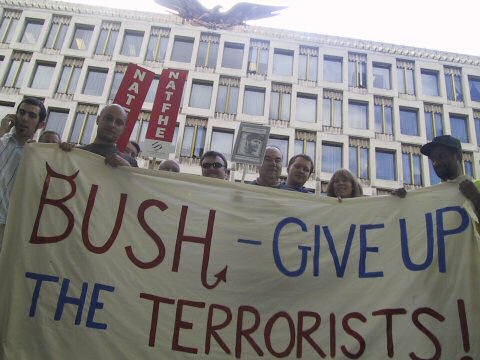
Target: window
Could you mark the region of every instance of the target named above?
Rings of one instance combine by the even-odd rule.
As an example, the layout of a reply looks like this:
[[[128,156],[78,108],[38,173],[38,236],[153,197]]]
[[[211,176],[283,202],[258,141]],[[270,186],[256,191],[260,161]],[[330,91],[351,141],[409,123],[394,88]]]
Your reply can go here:
[[[211,144],[210,149],[218,152],[224,155],[228,161],[231,159],[232,150],[233,146],[233,140],[234,134],[233,130],[213,129],[212,131]]]
[[[274,49],[273,68],[273,74],[287,76],[291,76],[293,71],[293,62],[294,52],[290,50],[278,49]]]
[[[419,135],[418,112],[416,109],[400,108],[400,126],[401,134],[408,135],[417,136]]]
[[[113,80],[108,99],[110,100],[114,100],[119,88],[122,81],[127,68],[127,65],[121,64],[117,64],[115,68],[115,70]]]
[[[402,145],[402,152],[403,174],[403,183],[407,185],[423,186],[423,177],[421,163],[421,155],[419,146]]]
[[[150,118],[151,112],[145,111],[141,111],[138,120],[136,121],[129,140],[132,140],[140,144],[145,140],[146,134],[148,127],[148,123]]]
[[[402,60],[397,60],[397,71],[398,85],[399,93],[402,94],[415,95],[414,69],[414,63],[410,61]]]
[[[461,68],[449,67],[445,66],[444,68],[446,88],[447,92],[447,97],[449,100],[461,102],[463,101],[463,94],[461,78]]]
[[[62,48],[70,21],[69,17],[60,16],[58,15],[54,15],[52,21],[51,25],[45,45],[45,48],[50,49],[60,50]]]
[[[105,85],[108,72],[108,69],[101,69],[88,67],[87,74],[85,82],[82,93],[86,95],[101,96]]]
[[[215,112],[219,113],[232,114],[237,114],[237,108],[239,92],[239,88],[240,78],[235,78],[225,77],[221,76],[219,83]]]
[[[172,62],[173,61],[189,63],[191,62],[191,60],[194,42],[194,38],[187,37],[175,36],[171,57]]]
[[[136,31],[126,30],[124,36],[121,52],[122,55],[135,57],[139,56],[143,41],[144,32],[140,31]]]
[[[374,61],[373,66],[373,86],[376,88],[390,90],[391,88],[391,66],[390,64],[380,63],[375,63]]]
[[[467,78],[469,79],[469,83],[471,100],[474,101],[480,101],[480,77],[470,76]]]
[[[180,156],[184,157],[195,158],[199,159],[202,155],[204,151],[206,131],[207,124],[207,120],[199,118],[187,118],[185,127]]]
[[[289,142],[288,138],[271,136],[270,135],[267,145],[270,145],[275,146],[280,149],[280,151],[282,154],[283,161],[282,165],[287,167],[288,161],[288,142]]]
[[[473,157],[472,153],[465,153],[465,151],[462,155],[462,166],[463,174],[473,177]]]
[[[396,170],[396,166],[395,151],[376,149],[375,155],[376,159],[376,179],[395,181],[397,179]]]
[[[342,145],[340,144],[322,143],[322,172],[333,173],[337,170],[342,168]]]
[[[243,113],[250,115],[263,116],[264,114],[265,89],[263,88],[249,87],[245,87],[243,106]]]
[[[175,127],[174,132],[170,149],[170,153],[175,153],[177,143],[178,139],[179,124],[177,123]]]
[[[268,70],[269,46],[269,41],[251,39],[250,44],[249,52],[248,69],[248,73],[266,75]]]
[[[220,36],[216,34],[208,33],[202,33],[200,37],[200,42],[197,56],[196,65],[198,67],[208,68],[215,69],[218,55],[218,53]]]
[[[350,138],[349,143],[349,169],[357,178],[362,179],[369,179],[369,144],[367,139],[362,139]]]
[[[305,46],[300,46],[299,55],[299,71],[298,76],[299,80],[311,81],[316,82],[318,75],[318,48],[307,47]]]
[[[312,94],[304,94],[298,93],[296,100],[296,121],[315,123],[317,118],[317,96]]]
[[[425,111],[424,113],[425,117],[426,131],[427,140],[429,141],[433,140],[434,137],[443,135],[444,134],[442,114],[442,107],[439,105],[429,104],[425,104],[424,107]]]
[[[213,84],[209,82],[197,81],[194,80],[192,84],[192,90],[191,90],[189,106],[197,108],[210,109],[212,90],[213,92]]]
[[[380,134],[393,135],[393,103],[392,99],[379,97],[375,97],[374,100],[375,129],[375,133]]]
[[[70,58],[66,58],[64,61],[62,72],[57,88],[57,93],[73,95],[75,93],[83,64],[83,60]]]
[[[31,53],[14,52],[11,58],[10,66],[4,81],[3,86],[8,87],[15,88],[19,88],[23,85],[23,81],[25,76],[28,65],[31,59]]]
[[[367,88],[366,67],[366,54],[350,53],[348,54],[349,62],[349,86],[356,88]]]
[[[45,130],[49,130],[54,131],[61,135],[63,134],[68,117],[69,113],[69,109],[53,109],[49,108],[47,120]]]
[[[44,23],[44,19],[26,19],[25,21],[25,25],[23,33],[20,42],[24,44],[33,44],[37,43],[40,34]]]
[[[10,102],[6,102],[0,101],[0,119],[3,119],[6,115],[11,114],[15,114],[15,107],[16,107],[15,103]]]
[[[152,81],[149,90],[145,99],[145,102],[152,103],[154,102],[155,98],[159,83],[159,75],[156,75]]]
[[[436,173],[433,167],[433,165],[430,159],[427,161],[429,162],[429,166],[430,180],[431,185],[435,185],[441,183],[441,180]]]
[[[351,128],[362,129],[368,129],[368,103],[355,101],[349,101],[349,124]]]
[[[97,106],[79,104],[75,117],[72,130],[68,140],[69,142],[84,145],[90,143],[92,139],[93,131],[96,120],[98,110]]]
[[[423,69],[421,71],[422,84],[423,90],[423,94],[429,96],[439,96],[438,71]]]
[[[476,131],[477,145],[479,145],[480,147],[480,111],[478,110],[474,110],[473,113],[474,117],[475,133]]]
[[[272,89],[270,101],[270,113],[269,118],[273,120],[277,120],[290,121],[291,94],[291,85],[284,84],[272,83]]]
[[[152,27],[148,44],[147,49],[146,60],[149,61],[161,62],[164,61],[167,49],[170,32],[169,28]]]
[[[118,36],[120,27],[120,23],[114,22],[102,22],[101,29],[95,52],[96,55],[106,55],[110,56],[114,54],[113,53]]]
[[[86,50],[89,46],[92,35],[93,34],[94,26],[84,25],[80,24],[76,24],[74,33],[71,44],[70,43],[70,48],[76,50]]]
[[[316,159],[316,134],[312,132],[297,131],[295,135],[295,151],[294,155],[299,154],[305,154],[311,157],[315,165]]]
[[[45,63],[37,62],[35,68],[30,86],[31,88],[36,89],[49,89],[53,76],[55,69],[56,63]]]
[[[323,107],[322,122],[323,126],[338,128],[342,128],[342,108],[343,96],[341,92],[332,91],[328,90],[324,90],[323,95]]]
[[[342,69],[342,63],[343,61],[341,57],[328,56],[326,55],[324,56],[323,73],[323,77],[325,81],[339,83],[343,82]]]
[[[449,114],[450,119],[451,135],[457,138],[462,142],[464,143],[468,143],[469,141],[468,130],[468,120],[467,116],[463,115]]]
[[[224,47],[222,61],[222,67],[229,68],[237,69],[241,69],[243,64],[244,49],[244,45],[239,43],[233,43],[225,42]]]
[[[8,9],[4,9],[3,14],[2,21],[0,27],[0,43],[10,44],[21,16],[21,11],[17,11]]]

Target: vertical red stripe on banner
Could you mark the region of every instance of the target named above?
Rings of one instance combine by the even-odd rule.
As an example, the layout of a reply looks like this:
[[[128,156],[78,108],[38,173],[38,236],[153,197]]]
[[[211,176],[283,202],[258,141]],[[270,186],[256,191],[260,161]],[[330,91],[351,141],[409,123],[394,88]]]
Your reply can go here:
[[[120,105],[126,109],[128,113],[127,123],[124,132],[117,142],[117,148],[121,151],[123,151],[128,143],[132,132],[141,110],[144,101],[147,95],[155,74],[154,73],[135,64],[130,63],[127,68],[126,72],[113,102]]]
[[[160,77],[159,84],[156,95],[149,124],[146,135],[146,139],[172,142],[176,123],[180,107],[184,85],[189,71],[182,70],[164,69]]]

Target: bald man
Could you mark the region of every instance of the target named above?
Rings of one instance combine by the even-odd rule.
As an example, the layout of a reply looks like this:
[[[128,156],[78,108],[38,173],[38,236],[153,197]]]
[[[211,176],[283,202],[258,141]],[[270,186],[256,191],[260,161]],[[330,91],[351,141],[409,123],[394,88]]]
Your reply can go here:
[[[162,161],[159,167],[159,170],[179,173],[180,171],[180,167],[178,163],[174,160],[165,160],[163,161]]]
[[[78,148],[98,154],[105,157],[105,162],[113,167],[122,166],[129,166],[138,167],[137,161],[130,156],[119,151],[116,146],[117,141],[123,133],[125,129],[127,118],[127,113],[124,108],[117,104],[112,104],[103,108],[96,120],[97,126],[97,131],[95,139],[93,143]],[[61,143],[60,146],[63,150],[69,151],[74,147],[70,144],[66,143]]]

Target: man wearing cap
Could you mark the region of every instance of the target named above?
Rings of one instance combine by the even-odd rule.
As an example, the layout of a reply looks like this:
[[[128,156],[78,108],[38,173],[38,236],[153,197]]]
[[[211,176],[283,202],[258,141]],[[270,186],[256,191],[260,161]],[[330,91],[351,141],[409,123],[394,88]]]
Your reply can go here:
[[[450,135],[444,135],[436,137],[430,142],[422,146],[420,150],[422,154],[428,157],[431,161],[435,172],[442,182],[455,179],[463,174],[462,165],[462,149],[460,141],[456,138]],[[472,202],[477,217],[480,221],[480,192],[472,181],[467,179],[460,182],[459,187],[460,192],[468,199]]]

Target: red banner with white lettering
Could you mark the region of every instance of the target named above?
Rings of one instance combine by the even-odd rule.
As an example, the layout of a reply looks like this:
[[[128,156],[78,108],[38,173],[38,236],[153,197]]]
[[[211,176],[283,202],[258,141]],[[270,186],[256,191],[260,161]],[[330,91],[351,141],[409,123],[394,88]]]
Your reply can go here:
[[[123,151],[128,143],[132,132],[138,119],[143,103],[148,93],[151,84],[154,78],[154,72],[150,71],[135,64],[130,63],[127,68],[126,72],[115,97],[114,103],[124,107],[128,113],[127,123],[124,132],[117,142],[117,148],[121,151]]]
[[[161,75],[147,131],[142,153],[147,156],[151,156],[161,158],[168,158],[177,120],[182,98],[183,89],[188,74],[187,70],[164,69]]]

